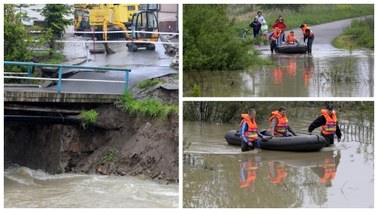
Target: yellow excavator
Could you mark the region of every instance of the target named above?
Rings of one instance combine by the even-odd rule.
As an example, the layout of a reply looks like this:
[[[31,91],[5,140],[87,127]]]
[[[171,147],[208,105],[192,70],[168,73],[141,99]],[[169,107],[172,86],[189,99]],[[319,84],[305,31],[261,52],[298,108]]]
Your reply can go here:
[[[128,41],[126,45],[130,51],[137,51],[139,48],[144,47],[148,50],[155,50],[155,46],[153,42],[157,42],[159,38],[158,21],[154,10],[140,10],[138,5],[114,4],[101,4],[97,5],[79,5],[75,6],[75,29],[77,31],[89,29],[93,28],[96,31],[103,31],[103,33],[96,37],[100,40],[107,41],[113,37],[115,37],[111,31],[131,31],[131,33],[127,32],[122,33],[123,37]],[[108,48],[106,44],[104,48]]]
[[[140,4],[74,4],[74,27],[75,31],[90,31],[92,27],[96,28],[97,26],[102,24],[103,19],[106,18],[110,21],[121,22],[126,26],[131,24],[132,17],[134,13],[138,12],[140,9]]]

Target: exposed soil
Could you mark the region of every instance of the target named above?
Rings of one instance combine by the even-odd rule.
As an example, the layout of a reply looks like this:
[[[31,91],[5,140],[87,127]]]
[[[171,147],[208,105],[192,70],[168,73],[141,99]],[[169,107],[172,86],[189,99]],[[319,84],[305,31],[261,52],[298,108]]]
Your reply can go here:
[[[71,164],[66,167],[72,171],[79,172],[107,174],[132,175],[144,175],[149,178],[165,180],[172,182],[178,180],[178,117],[174,116],[165,121],[164,120],[138,117],[131,117],[124,112],[112,106],[104,106],[96,110],[101,114],[95,126],[87,130],[96,132],[98,127],[103,127],[99,129],[106,129],[105,132],[100,132],[99,138],[104,139],[101,145],[96,148],[91,149],[92,153],[84,158],[79,159],[77,163],[73,162],[74,157],[70,159]],[[80,145],[73,144],[68,146],[69,153],[76,152],[80,154]]]
[[[131,116],[115,105],[104,105],[95,109],[100,114],[95,124],[90,126],[67,125],[43,123],[5,122],[5,166],[15,163],[35,169],[42,169],[50,173],[56,173],[69,172],[111,175],[137,175],[165,182],[178,182],[178,148],[179,144],[178,129],[178,115],[173,115],[166,120],[139,116]],[[163,102],[178,103],[177,90],[166,90],[158,86],[152,89],[140,90],[134,90],[140,98],[146,95],[156,96]],[[169,81],[171,77],[161,77]]]

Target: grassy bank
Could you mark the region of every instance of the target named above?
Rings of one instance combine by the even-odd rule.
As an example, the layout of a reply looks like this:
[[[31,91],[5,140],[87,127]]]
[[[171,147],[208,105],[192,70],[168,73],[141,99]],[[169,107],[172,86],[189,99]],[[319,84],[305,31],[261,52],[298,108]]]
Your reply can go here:
[[[137,115],[138,114],[143,116],[154,117],[159,117],[165,119],[167,119],[170,114],[178,114],[178,106],[176,105],[166,105],[161,103],[155,99],[153,98],[147,97],[141,100],[138,100],[133,97],[131,93],[127,92],[123,93],[120,99],[123,105],[125,111],[126,111],[133,115]]]
[[[298,28],[303,22],[310,26],[344,19],[369,15],[374,15],[374,5],[370,4],[357,4],[343,5],[329,4],[325,5],[321,4],[308,4],[306,5],[284,5],[282,10],[275,7],[278,5],[230,5],[229,10],[229,15],[236,20],[236,27],[239,31],[237,32],[241,34],[241,29],[245,28],[249,28],[249,24],[253,19],[255,17],[258,10],[262,11],[269,27],[269,31],[272,31],[271,27],[279,15],[283,16],[288,29]]]
[[[367,48],[373,50],[374,48],[374,22],[373,18],[367,18],[369,19],[361,20],[354,20],[349,28],[344,29],[344,30],[341,34],[341,35],[334,39],[332,43],[335,47],[340,48],[350,49],[350,50],[363,48]]]

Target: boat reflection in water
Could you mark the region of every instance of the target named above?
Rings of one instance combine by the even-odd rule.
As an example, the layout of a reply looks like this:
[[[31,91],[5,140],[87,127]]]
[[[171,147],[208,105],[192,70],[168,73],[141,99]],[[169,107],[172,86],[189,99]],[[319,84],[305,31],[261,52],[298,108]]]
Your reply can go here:
[[[279,156],[270,155],[264,156],[263,153],[241,158],[243,159],[239,162],[240,172],[240,189],[251,188],[253,189],[258,174],[257,170],[261,167],[259,174],[265,180],[270,182],[270,183],[282,186],[288,191],[288,188],[285,181],[287,177],[295,173],[287,171],[291,168],[310,168],[318,177],[318,182],[322,183],[324,186],[328,187],[332,186],[332,182],[335,178],[338,165],[339,165],[341,156],[340,151],[333,151],[319,152],[319,156],[307,159],[294,161],[293,157],[291,160],[283,159],[279,159]],[[304,185],[309,185],[305,183]]]
[[[184,158],[184,207],[255,208],[280,208],[321,207],[373,207],[373,187],[374,183],[372,159],[361,157],[362,155],[352,153],[362,149],[357,142],[349,142],[336,146],[326,147],[317,152],[292,152],[261,150],[237,154],[213,154],[185,153]],[[365,150],[372,152],[372,145]],[[355,176],[357,170],[363,174]],[[362,198],[358,201],[351,201],[351,198],[357,199]],[[342,155],[346,155],[343,159],[341,164]]]

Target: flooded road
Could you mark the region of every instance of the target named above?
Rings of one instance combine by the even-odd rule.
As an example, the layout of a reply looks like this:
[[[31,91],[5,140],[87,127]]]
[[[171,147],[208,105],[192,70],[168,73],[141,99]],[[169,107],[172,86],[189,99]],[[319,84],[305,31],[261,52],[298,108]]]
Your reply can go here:
[[[90,54],[89,51],[93,49],[99,50],[104,49],[104,45],[99,43],[90,43],[91,37],[79,37],[72,34],[68,34],[64,37],[69,41],[78,41],[74,43],[65,43],[65,54],[67,57],[76,51],[81,53],[81,55],[86,57],[85,62],[79,65],[85,66],[108,67],[115,68],[125,68],[130,69],[128,84],[130,88],[134,87],[138,82],[148,79],[163,76],[169,74],[177,74],[178,70],[171,67],[171,65],[173,58],[165,54],[165,49],[162,43],[156,43],[156,47],[155,51],[141,49],[136,52],[129,52],[123,40],[111,41],[114,43],[109,43],[109,47],[116,53],[112,54]],[[62,81],[62,92],[86,92],[107,93],[118,94],[124,92],[124,83],[93,82]],[[67,78],[73,79],[107,80],[117,81],[125,81],[125,73],[122,71],[99,71],[77,70],[67,69],[66,72],[74,72],[75,74]],[[56,90],[56,86],[52,86],[46,89],[52,90]]]
[[[158,183],[150,180],[140,179],[135,177],[117,176],[86,175],[78,174],[65,174],[51,175],[39,170],[34,170],[24,167],[14,167],[4,170],[4,208],[20,207],[25,208],[83,208],[96,208],[100,207],[105,208],[164,208],[178,207],[178,197],[179,199],[178,184],[173,184],[167,185]]]
[[[324,148],[320,151],[304,153],[298,152],[284,152],[254,149],[253,151],[241,153],[240,147],[227,145],[223,136],[229,129],[237,129],[237,124],[205,124],[197,122],[184,122],[184,141],[191,143],[189,148],[184,151],[183,198],[183,207],[188,208],[206,207],[227,208],[245,207],[252,208],[290,208],[333,208],[337,207],[344,208],[374,208],[374,128],[364,124],[358,124],[341,116],[343,121],[340,125],[343,136],[341,142],[329,147]],[[291,125],[296,132],[305,132],[311,120],[291,117],[290,121]],[[266,128],[267,124],[261,123],[259,128]]]
[[[184,71],[184,81],[183,85],[184,96],[190,96],[194,85],[197,84],[202,88],[202,92],[200,96],[207,97],[322,97],[374,97],[374,52],[370,50],[347,50],[334,48],[331,44],[332,40],[346,27],[350,25],[352,19],[348,19],[314,26],[310,26],[316,35],[313,46],[312,54],[271,54],[269,46],[253,46],[262,53],[260,57],[276,62],[277,66],[273,67],[261,67],[250,69],[231,71]],[[299,40],[303,37],[300,33],[298,29],[293,29]]]
[[[262,57],[275,61],[278,65],[275,67],[265,67],[251,70],[229,71],[216,71],[184,72],[184,96],[190,95],[191,90],[194,82],[199,81],[203,88],[202,95],[206,97],[229,97],[233,96],[248,97],[356,97],[374,97],[374,53],[362,51],[349,52],[345,50],[338,50],[329,45],[323,45],[314,45],[313,50],[313,54],[271,54],[268,47],[262,49],[263,54]]]

